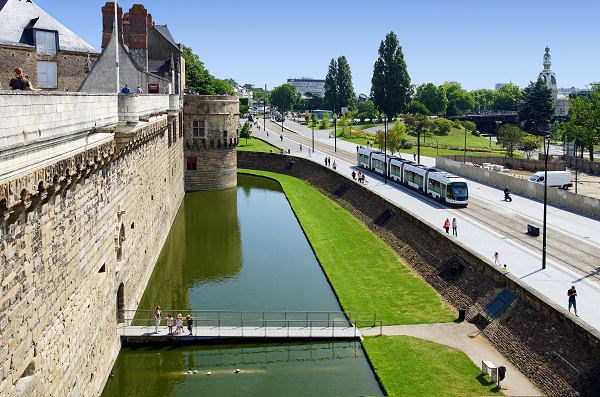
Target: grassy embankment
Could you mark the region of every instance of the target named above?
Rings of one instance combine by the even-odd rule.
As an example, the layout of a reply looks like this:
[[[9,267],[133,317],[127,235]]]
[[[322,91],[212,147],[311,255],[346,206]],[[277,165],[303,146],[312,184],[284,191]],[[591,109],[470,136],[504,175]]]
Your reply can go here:
[[[387,245],[344,209],[298,179],[280,174],[258,171],[238,170],[242,172],[265,176],[279,181],[344,310],[356,312],[377,312],[378,319],[382,319],[385,325],[448,322],[456,319],[455,313],[427,283],[402,264],[396,253]],[[464,353],[446,346],[410,337],[379,337],[366,337],[364,346],[376,372],[388,395],[425,396],[468,396],[501,394],[483,378],[479,377],[480,371]]]

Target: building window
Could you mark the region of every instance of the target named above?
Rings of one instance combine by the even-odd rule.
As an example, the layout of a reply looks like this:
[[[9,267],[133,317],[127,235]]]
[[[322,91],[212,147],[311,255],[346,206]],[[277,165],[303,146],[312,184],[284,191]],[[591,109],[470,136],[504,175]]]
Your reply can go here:
[[[197,157],[187,157],[187,170],[189,171],[193,171],[197,170]]]
[[[205,136],[205,121],[203,120],[193,120],[193,129],[193,137],[196,138],[204,138]]]
[[[58,88],[57,79],[57,63],[55,62],[37,61],[38,77],[38,87],[47,88]]]
[[[57,39],[56,41],[57,32],[53,31],[47,31],[35,30],[35,41],[37,53],[40,54],[56,55],[57,51]]]

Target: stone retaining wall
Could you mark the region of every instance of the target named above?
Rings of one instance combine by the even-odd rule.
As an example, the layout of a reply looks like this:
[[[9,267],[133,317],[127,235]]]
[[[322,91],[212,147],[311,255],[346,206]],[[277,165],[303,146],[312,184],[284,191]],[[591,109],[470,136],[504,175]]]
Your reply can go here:
[[[391,204],[382,197],[347,178],[308,160],[282,155],[246,152],[238,152],[238,167],[270,171],[294,176],[306,182],[348,210],[401,255],[404,262],[421,275],[453,306],[468,308],[467,318],[474,321],[480,311],[504,288],[511,290],[518,298],[500,317],[483,328],[482,333],[493,345],[541,390],[548,395],[574,396],[577,392],[585,395],[600,378],[600,333],[535,291],[510,274],[490,264],[489,259],[473,253],[459,241],[446,237],[442,231],[430,228],[422,219]],[[448,280],[438,275],[455,266],[463,269],[455,279]],[[379,227],[373,222],[387,211],[394,215]],[[336,197],[335,191],[344,192]]]

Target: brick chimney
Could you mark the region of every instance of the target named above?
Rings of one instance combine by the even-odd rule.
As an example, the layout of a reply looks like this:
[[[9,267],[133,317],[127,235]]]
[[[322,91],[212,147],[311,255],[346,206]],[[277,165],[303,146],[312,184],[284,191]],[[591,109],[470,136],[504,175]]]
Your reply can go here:
[[[148,71],[148,28],[152,20],[151,16],[142,4],[134,4],[124,18],[128,23],[128,29],[126,28],[125,42],[129,47],[129,51],[132,57],[143,71]]]
[[[113,33],[115,16],[114,11],[114,2],[107,2],[102,8],[103,29],[102,34],[102,50],[106,47]],[[122,13],[123,14],[122,8],[119,5],[117,8],[117,16],[119,37],[122,43],[123,39]]]

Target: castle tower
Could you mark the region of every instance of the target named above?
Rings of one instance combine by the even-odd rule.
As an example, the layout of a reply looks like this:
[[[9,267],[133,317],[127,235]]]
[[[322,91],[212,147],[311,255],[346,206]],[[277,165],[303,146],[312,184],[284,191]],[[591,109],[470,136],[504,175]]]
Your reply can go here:
[[[539,73],[538,79],[540,79],[546,84],[548,88],[552,91],[553,103],[556,104],[558,90],[556,80],[555,74],[550,70],[551,64],[551,56],[549,52],[549,47],[545,47],[545,53],[543,59],[543,70]]]
[[[239,97],[223,95],[216,96],[199,95],[185,95],[184,100],[184,154],[186,162],[185,191],[214,190],[237,186],[237,155],[236,148],[239,141]]]

